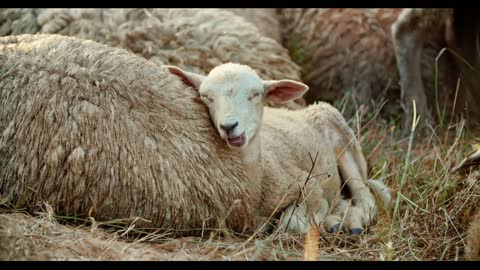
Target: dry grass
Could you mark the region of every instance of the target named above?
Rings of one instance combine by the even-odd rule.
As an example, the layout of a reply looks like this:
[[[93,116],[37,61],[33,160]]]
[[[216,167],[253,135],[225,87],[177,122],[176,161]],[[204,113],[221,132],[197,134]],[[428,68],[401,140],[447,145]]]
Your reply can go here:
[[[479,201],[480,191],[480,173],[473,167],[467,172],[452,172],[456,164],[461,161],[470,150],[469,146],[473,141],[465,131],[463,121],[451,126],[448,132],[438,133],[432,128],[419,135],[415,131],[407,135],[396,128],[394,123],[387,124],[374,118],[367,126],[357,125],[358,119],[352,119],[353,125],[357,127],[362,145],[370,167],[370,177],[384,180],[394,191],[397,205],[392,209],[382,209],[376,221],[360,236],[328,233],[323,230],[311,233],[308,237],[278,232],[272,234],[240,235],[224,231],[214,232],[197,237],[172,238],[155,232],[141,233],[144,229],[135,227],[133,223],[119,226],[114,222],[99,223],[92,220],[72,220],[68,217],[56,216],[47,205],[44,212],[36,213],[35,217],[22,213],[14,213],[11,206],[3,204],[0,217],[0,259],[5,260],[195,260],[399,260],[463,260],[465,234],[469,221]]]

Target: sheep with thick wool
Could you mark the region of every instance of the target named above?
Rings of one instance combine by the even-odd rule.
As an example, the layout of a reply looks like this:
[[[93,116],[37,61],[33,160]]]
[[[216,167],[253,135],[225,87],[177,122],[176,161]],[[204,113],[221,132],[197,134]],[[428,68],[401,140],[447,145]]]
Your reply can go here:
[[[220,9],[5,9],[0,11],[0,35],[45,33],[66,35],[84,39],[90,39],[110,46],[123,48],[160,65],[165,64],[175,65],[191,71],[200,73],[207,72],[217,65],[232,61],[249,65],[253,68],[262,76],[268,79],[275,79],[286,78],[294,80],[300,80],[300,69],[290,58],[287,50],[274,40],[265,36],[251,23],[229,11]],[[302,98],[295,102],[282,105],[294,109],[303,107],[305,103]]]
[[[232,12],[244,18],[250,22],[258,28],[262,34],[266,36],[271,38],[280,43],[282,42],[281,28],[279,19],[277,9],[273,8],[229,8],[225,9]]]
[[[480,100],[480,94],[478,90],[480,86],[480,82],[478,74],[480,65],[478,38],[480,34],[480,22],[477,18],[476,10],[460,9],[442,9],[414,8],[412,9],[403,9],[396,20],[391,26],[391,31],[395,52],[395,57],[400,77],[400,83],[402,90],[402,96],[408,101],[415,99],[420,112],[432,122],[436,122],[433,115],[437,115],[436,121],[443,121],[441,115],[449,116],[451,112],[467,119],[467,124],[472,128],[480,128],[480,110],[477,105]],[[421,61],[433,40],[449,49],[441,54],[433,55],[427,68]],[[433,82],[438,79],[443,79],[437,85],[440,89],[446,88],[448,90],[432,95],[434,87]],[[434,74],[436,61],[435,56],[441,60],[446,60],[440,65],[438,78]],[[431,77],[426,81],[421,75],[430,70]],[[412,110],[410,105],[406,111],[411,114]]]
[[[262,80],[251,67],[234,63],[228,63],[216,67],[206,76],[186,71],[174,66],[165,66],[171,73],[177,75],[187,84],[198,90],[202,100],[208,107],[212,121],[220,136],[233,151],[240,154],[249,178],[261,183],[262,205],[266,209],[265,213],[284,213],[280,218],[280,224],[291,230],[306,233],[314,225],[324,224],[327,230],[337,231],[343,223],[343,229],[359,235],[376,214],[377,207],[374,196],[368,188],[366,164],[359,143],[339,111],[331,105],[322,102],[300,110],[290,111],[285,109],[264,107],[264,101],[283,103],[302,96],[308,89],[307,85],[291,80]],[[340,191],[344,183],[352,193],[352,204],[342,197]],[[388,189],[383,189],[381,193],[388,193]]]
[[[281,9],[280,13],[281,27],[286,46],[296,58],[294,58],[303,68],[303,79],[312,89],[306,94],[306,98],[309,103],[323,99],[333,100],[340,97],[346,91],[352,90],[361,103],[368,103],[374,94],[379,94],[396,76],[394,54],[390,39],[389,25],[395,21],[400,9]],[[328,91],[333,96],[325,96]]]
[[[443,22],[438,22],[436,26],[426,30],[429,37],[418,44],[422,48],[410,60],[416,63],[415,69],[403,65],[396,55],[396,41],[391,29],[400,18],[403,9],[281,9],[279,14],[284,44],[290,51],[295,62],[302,67],[302,78],[312,89],[304,96],[308,103],[320,100],[336,101],[349,91],[357,104],[370,105],[374,98],[385,97],[389,100],[382,113],[389,115],[397,115],[405,111],[411,113],[412,99],[416,99],[417,111],[425,119],[432,120],[432,113],[437,103],[446,104],[445,111],[450,113],[454,97],[456,78],[452,78],[452,60],[448,54],[444,54],[438,61],[438,99],[435,93],[435,69],[436,57],[447,44],[443,29]],[[405,68],[417,79],[422,80],[426,92],[407,87],[401,77]],[[428,35],[420,34],[419,29],[408,28],[406,33],[422,37]],[[407,52],[411,47],[405,44],[399,48]],[[411,117],[405,117],[406,126],[410,127]],[[356,111],[346,109],[350,113]]]
[[[207,110],[199,99],[197,93],[183,84],[178,78],[162,70],[155,64],[121,49],[113,48],[91,41],[55,35],[20,35],[0,38],[0,150],[0,192],[11,204],[34,212],[44,200],[60,215],[91,216],[98,220],[141,217],[150,221],[149,226],[186,234],[198,233],[203,229],[223,227],[239,231],[255,229],[256,212],[261,210],[260,199],[260,183],[248,178],[243,169],[240,156],[228,148],[212,129]]]

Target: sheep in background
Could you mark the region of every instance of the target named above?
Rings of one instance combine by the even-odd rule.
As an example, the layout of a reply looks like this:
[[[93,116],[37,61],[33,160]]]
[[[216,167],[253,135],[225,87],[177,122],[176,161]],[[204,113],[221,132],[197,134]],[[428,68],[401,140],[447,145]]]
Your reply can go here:
[[[427,98],[423,88],[421,62],[422,50],[424,46],[424,42],[431,39],[432,35],[437,35],[442,32],[445,27],[446,20],[451,10],[447,9],[403,9],[396,21],[392,24],[391,29],[392,34],[397,66],[400,77],[400,83],[402,91],[402,100],[404,100],[405,109],[408,115],[412,114],[411,100],[415,100],[419,113],[429,121],[433,123],[433,118],[431,112],[428,108]],[[438,14],[441,18],[437,21],[432,18],[425,18],[432,16],[436,17]]]
[[[456,111],[466,117],[470,126],[475,127],[479,126],[480,111],[477,106],[480,101],[480,95],[478,89],[480,85],[479,74],[480,62],[478,42],[478,36],[480,32],[480,20],[476,19],[477,11],[458,9],[421,9],[404,9],[391,28],[402,90],[406,100],[415,99],[422,112],[431,122],[435,122],[427,109],[428,99],[426,95],[432,88],[424,85],[421,76],[423,67],[420,62],[420,57],[423,53],[425,44],[440,37],[447,47],[460,56],[455,57],[449,53],[447,57],[450,61],[448,72],[444,70],[442,74],[449,73],[450,77],[447,83],[449,90],[447,94],[449,102],[447,114],[453,110],[452,106],[456,105]],[[459,77],[458,104],[451,104],[457,99],[455,95],[456,83]],[[431,105],[432,110],[440,115],[443,108],[436,108]],[[466,64],[460,57],[465,59],[470,64]],[[407,113],[411,113],[411,109],[407,109]],[[430,69],[435,69],[432,64]]]
[[[266,37],[252,24],[248,22],[243,18],[225,10],[217,9],[5,9],[0,12],[0,32],[4,35],[27,33],[52,33],[93,40],[115,47],[120,47],[143,57],[159,65],[172,64],[198,73],[207,72],[217,65],[231,61],[247,64],[253,68],[264,77],[268,79],[288,78],[294,80],[300,80],[300,68],[290,58],[287,50],[275,41]],[[295,102],[282,105],[294,109],[301,108],[306,104],[302,98]]]
[[[332,101],[341,97],[344,91],[353,91],[360,103],[368,104],[373,94],[379,93],[395,79],[395,66],[393,50],[389,39],[390,32],[388,27],[394,21],[399,10],[393,9],[281,9],[280,14],[282,34],[285,45],[291,52],[293,58],[303,69],[302,77],[311,88],[305,97],[308,103],[324,99]],[[328,90],[331,96],[326,96]]]
[[[57,35],[23,35],[0,38],[0,150],[0,193],[13,205],[33,211],[38,210],[38,203],[45,201],[53,207],[53,211],[60,215],[92,216],[97,220],[140,217],[150,220],[150,223],[138,221],[137,226],[142,224],[181,234],[198,234],[202,229],[227,228],[238,231],[254,230],[256,213],[262,209],[260,202],[260,183],[249,179],[243,169],[240,156],[227,147],[212,128],[208,113],[195,91],[187,87],[175,76],[163,71],[155,64],[124,50],[89,41]]]
[[[387,115],[397,116],[410,107],[413,94],[408,93],[402,98],[399,82],[400,78],[396,63],[394,44],[392,38],[391,28],[398,18],[403,9],[281,9],[280,14],[282,34],[284,40],[284,44],[291,52],[293,60],[303,68],[302,79],[312,88],[305,97],[308,104],[318,100],[334,101],[351,91],[358,105],[369,105],[374,97],[386,97],[389,101],[383,110]],[[414,74],[420,75],[427,90],[425,94],[428,105],[432,110],[436,104],[435,97],[435,59],[441,50],[446,44],[443,33],[432,31],[431,38],[425,41],[421,56],[417,55],[417,63],[421,64],[421,71]],[[456,78],[452,79],[449,71],[451,68],[450,55],[444,55],[439,61],[439,95],[442,105],[447,101],[452,100],[456,83]],[[423,115],[422,119],[427,118],[428,107],[417,99],[417,110]],[[407,127],[411,126],[411,118],[406,117]],[[446,111],[450,112],[451,104],[446,104]],[[403,100],[402,108],[398,106],[399,100]]]
[[[376,214],[377,208],[374,197],[367,186],[367,178],[366,163],[357,140],[338,110],[327,103],[319,103],[300,110],[291,111],[284,109],[264,107],[263,101],[282,103],[302,96],[308,89],[306,85],[290,80],[263,80],[248,66],[228,62],[215,68],[206,76],[186,71],[174,66],[165,66],[171,73],[178,76],[188,85],[198,90],[202,101],[208,106],[211,118],[220,136],[233,151],[240,154],[249,179],[261,182],[262,204],[267,213],[284,213],[280,219],[280,224],[290,230],[306,233],[311,224],[319,225],[322,221],[327,230],[336,231],[343,220],[343,229],[359,235]],[[352,194],[353,205],[349,204],[340,194],[343,181]]]
[[[458,9],[404,9],[392,28],[392,33],[396,51],[397,63],[401,77],[401,83],[405,93],[419,100],[421,104],[426,102],[424,95],[428,90],[418,76],[421,68],[418,58],[427,41],[437,35],[442,34],[449,50],[459,56],[451,57],[451,65],[449,71],[452,75],[450,80],[455,81],[459,79],[458,97],[452,97],[451,100],[457,100],[456,111],[467,118],[469,126],[476,128],[480,127],[480,111],[477,106],[480,101],[480,94],[478,90],[480,86],[479,74],[480,62],[480,47],[478,38],[480,34],[480,22],[477,18],[478,10]],[[469,226],[466,239],[465,260],[480,260],[480,213],[478,209]],[[469,166],[471,162],[478,160],[480,151],[476,149],[452,171],[457,171]],[[456,92],[453,86],[451,92]]]
[[[258,28],[262,34],[273,39],[279,43],[283,42],[282,41],[280,23],[277,13],[277,9],[273,8],[226,8],[225,10],[230,11],[244,18],[250,22]]]

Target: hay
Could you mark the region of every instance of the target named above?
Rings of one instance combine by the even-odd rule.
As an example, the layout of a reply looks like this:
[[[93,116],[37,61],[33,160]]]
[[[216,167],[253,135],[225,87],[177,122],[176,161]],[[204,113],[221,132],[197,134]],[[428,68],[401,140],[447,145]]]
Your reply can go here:
[[[189,258],[180,252],[173,252],[157,248],[153,245],[126,241],[121,239],[117,233],[110,234],[98,229],[67,226],[59,224],[45,213],[39,217],[34,217],[24,214],[18,213],[0,214],[0,260],[184,260]]]

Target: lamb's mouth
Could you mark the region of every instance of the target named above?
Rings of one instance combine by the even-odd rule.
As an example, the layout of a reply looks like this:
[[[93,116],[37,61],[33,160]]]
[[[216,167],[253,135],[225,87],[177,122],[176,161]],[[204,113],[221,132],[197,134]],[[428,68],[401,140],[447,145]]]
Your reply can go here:
[[[232,146],[239,147],[243,145],[247,142],[245,133],[243,133],[239,136],[235,137],[228,137],[227,140],[228,144]]]

